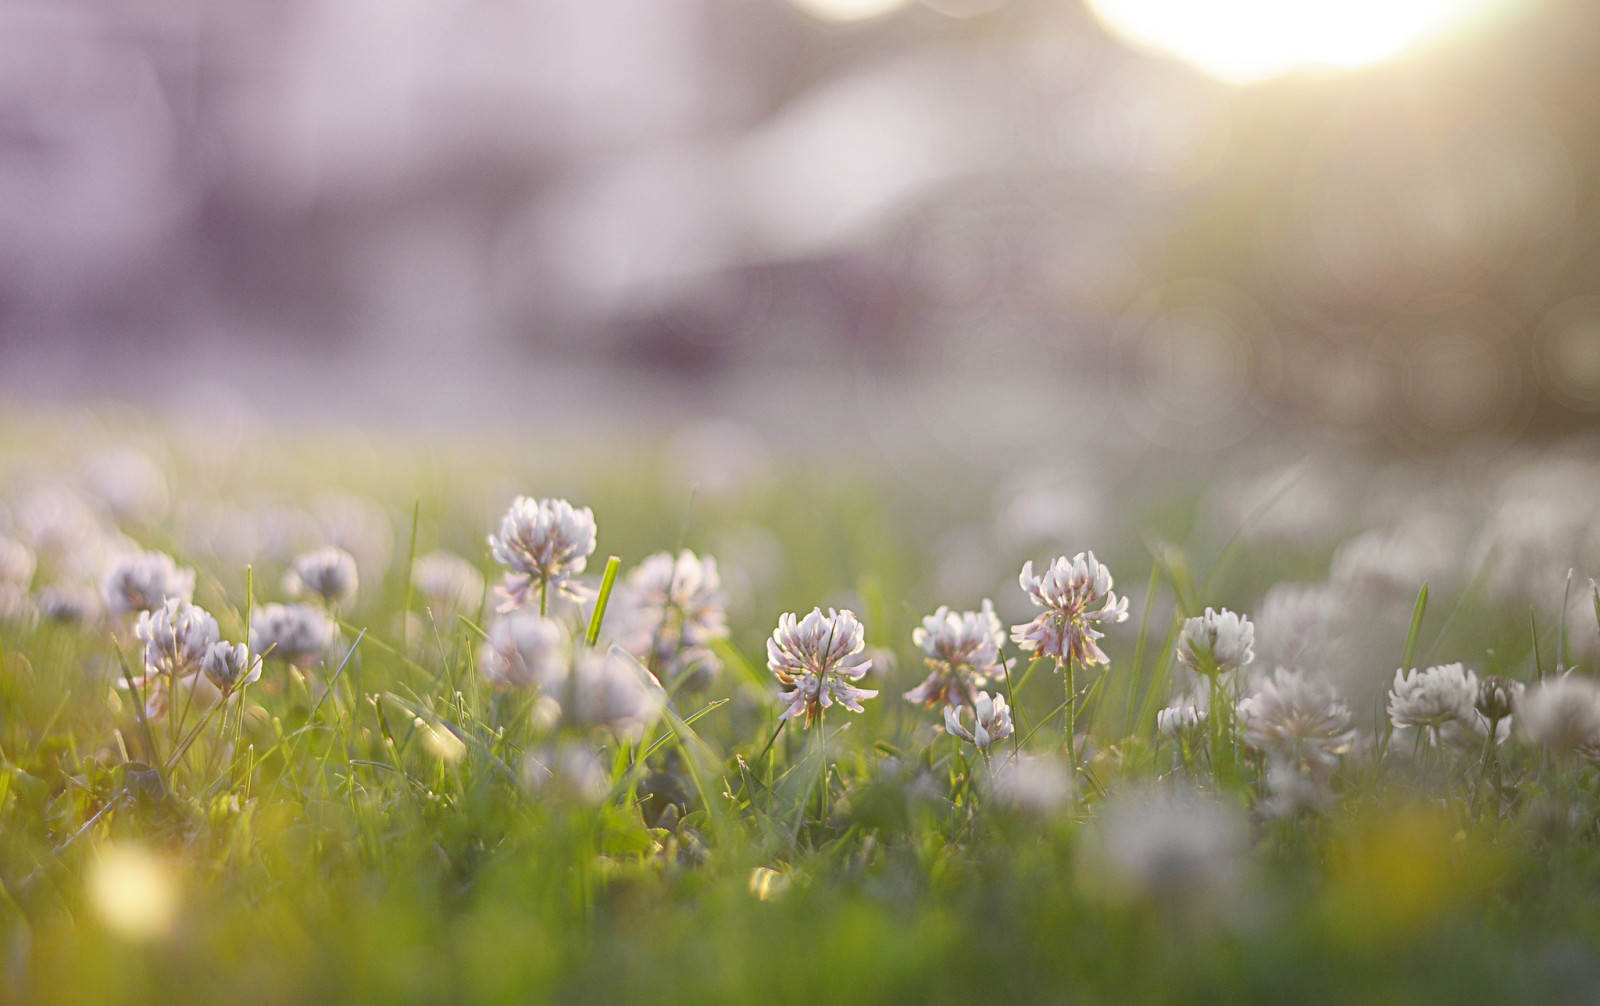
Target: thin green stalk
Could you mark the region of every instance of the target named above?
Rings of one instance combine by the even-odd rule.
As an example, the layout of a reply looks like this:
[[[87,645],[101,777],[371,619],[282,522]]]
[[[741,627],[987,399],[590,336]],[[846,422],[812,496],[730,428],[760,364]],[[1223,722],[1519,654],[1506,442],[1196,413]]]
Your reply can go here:
[[[613,555],[608,558],[599,592],[586,635],[587,646],[594,647],[597,643],[604,616],[620,566],[620,557]],[[541,603],[544,598],[541,593]]]

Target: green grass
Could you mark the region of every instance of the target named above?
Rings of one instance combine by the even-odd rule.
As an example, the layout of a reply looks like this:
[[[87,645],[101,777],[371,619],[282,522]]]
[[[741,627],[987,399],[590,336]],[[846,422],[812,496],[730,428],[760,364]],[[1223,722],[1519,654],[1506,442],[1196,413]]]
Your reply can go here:
[[[1208,545],[1193,529],[1195,484],[1147,494],[1096,541],[1063,545],[1095,549],[1135,598],[1135,618],[1108,631],[1109,669],[1077,672],[1082,769],[1076,799],[1043,815],[1008,806],[981,785],[984,757],[939,732],[940,717],[898,697],[924,674],[909,632],[938,603],[975,608],[980,597],[936,597],[934,544],[953,522],[990,520],[983,497],[952,501],[945,511],[861,472],[813,467],[720,499],[690,498],[647,456],[522,462],[507,476],[488,451],[439,464],[397,447],[362,480],[291,443],[228,492],[272,491],[297,500],[338,479],[386,505],[396,528],[395,561],[343,620],[341,653],[301,676],[275,665],[234,704],[207,718],[148,723],[116,680],[141,659],[124,634],[31,622],[0,627],[0,965],[4,1002],[120,1002],[1162,1003],[1579,1002],[1600,989],[1600,793],[1590,767],[1512,743],[1489,759],[1426,749],[1347,758],[1335,775],[1333,808],[1280,820],[1264,812],[1260,761],[1242,748],[1229,771],[1212,773],[1198,738],[1187,762],[1153,724],[1168,696],[1178,618],[1219,602],[1248,611],[1272,583],[1326,567],[1326,554],[1279,557],[1238,542]],[[596,736],[611,795],[596,804],[526,783],[522,757],[552,740],[530,725],[531,697],[493,691],[475,670],[483,627],[471,619],[406,621],[420,610],[405,577],[408,557],[445,544],[491,569],[483,543],[510,485],[551,486],[597,511],[601,556],[620,555],[622,568],[680,543],[708,552],[727,529],[763,527],[782,548],[780,575],[736,599],[721,674],[703,693],[684,693],[638,744]],[[1248,817],[1247,868],[1223,891],[1146,890],[1114,881],[1091,854],[1111,801],[1159,781],[1201,788]],[[894,659],[863,715],[829,711],[821,729],[779,728],[763,644],[781,612],[851,603]],[[1378,677],[1411,653],[1532,680],[1556,651],[1553,627],[1493,603],[1472,584],[1399,604],[1401,638]],[[250,606],[277,599],[278,564],[227,569],[159,526],[133,532],[201,570],[197,601],[218,617],[225,638],[241,639]],[[1062,679],[1007,644],[1010,689],[1026,751],[1061,757]],[[144,934],[108,913],[102,888],[130,849],[175,897],[171,917]],[[174,455],[174,498],[220,492]],[[1370,735],[1381,713],[1360,704],[1353,720]]]

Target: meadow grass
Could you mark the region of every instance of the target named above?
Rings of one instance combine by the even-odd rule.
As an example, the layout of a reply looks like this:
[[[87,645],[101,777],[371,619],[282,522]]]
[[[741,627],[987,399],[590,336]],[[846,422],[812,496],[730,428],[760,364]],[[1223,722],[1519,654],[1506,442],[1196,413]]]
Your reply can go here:
[[[1181,661],[1187,620],[1224,603],[1250,613],[1280,581],[1322,578],[1344,553],[1204,532],[1200,482],[1150,482],[1088,541],[1030,552],[1035,563],[1094,547],[1132,598],[1128,621],[1101,625],[1108,662],[1060,666],[1005,639],[986,690],[1009,701],[1011,732],[983,750],[947,734],[939,712],[901,698],[929,672],[911,631],[940,603],[973,610],[988,592],[1015,623],[1033,617],[1004,543],[993,545],[1005,578],[975,581],[969,596],[940,596],[939,550],[950,526],[994,520],[982,492],[934,505],[863,471],[798,464],[719,497],[691,496],[645,454],[510,464],[462,452],[443,465],[407,446],[361,447],[362,466],[325,444],[292,442],[219,467],[160,446],[171,504],[152,522],[123,521],[118,531],[198,572],[193,601],[215,617],[222,640],[244,640],[265,603],[280,601],[293,547],[232,565],[193,536],[198,509],[269,492],[299,514],[332,485],[361,493],[388,522],[387,560],[365,565],[355,602],[334,608],[335,640],[313,660],[290,666],[268,652],[261,677],[207,708],[178,686],[158,716],[136,685],[148,659],[128,615],[57,621],[21,604],[0,629],[0,956],[5,1002],[1240,1002],[1591,1001],[1600,991],[1600,866],[1594,849],[1600,800],[1586,742],[1448,743],[1444,729],[1394,728],[1386,691],[1395,668],[1460,662],[1530,687],[1583,661],[1573,637],[1600,631],[1496,596],[1483,557],[1453,553],[1451,584],[1396,594],[1371,581],[1331,619],[1331,638],[1295,651],[1307,669],[1346,652],[1371,665],[1366,689],[1336,674],[1349,720],[1288,758],[1251,739],[1264,685],[1249,669],[1198,676]],[[651,553],[757,543],[775,554],[723,558],[729,632],[707,646],[721,669],[703,682],[661,673],[663,705],[634,729],[580,718],[582,673],[536,687],[508,687],[483,672],[498,620],[487,537],[512,494],[537,485],[593,508],[599,540],[583,579],[609,601],[560,609],[568,661],[606,650],[630,571]],[[782,612],[850,607],[864,623],[870,697],[858,715],[835,705],[785,722],[765,646]],[[481,603],[454,613],[430,607],[410,577],[413,559],[444,545],[487,574]],[[1213,712],[1192,729],[1157,730],[1158,713],[1185,693]],[[65,565],[42,546],[33,594]],[[27,535],[24,501],[10,499],[9,534]],[[1282,642],[1262,618],[1258,662]],[[29,473],[58,451],[29,446]]]

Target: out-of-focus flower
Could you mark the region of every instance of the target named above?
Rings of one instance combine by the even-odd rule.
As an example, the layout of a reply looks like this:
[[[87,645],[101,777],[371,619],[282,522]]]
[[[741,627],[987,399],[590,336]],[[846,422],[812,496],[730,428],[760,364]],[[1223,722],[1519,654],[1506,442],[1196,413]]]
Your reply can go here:
[[[1195,730],[1207,720],[1208,711],[1205,705],[1185,695],[1156,713],[1156,722],[1158,731],[1167,738],[1176,739]]]
[[[332,643],[335,635],[335,625],[323,611],[310,605],[271,603],[256,609],[252,614],[249,636],[249,650],[263,659],[277,659],[298,667],[316,663]]]
[[[1000,661],[1000,649],[1005,639],[1005,632],[990,600],[984,599],[980,611],[956,612],[944,605],[925,618],[912,634],[913,642],[924,652],[924,659],[931,672],[921,684],[903,695],[907,700],[930,708],[940,704],[973,707],[977,690],[988,684],[989,678],[1004,674]]]
[[[1012,627],[1012,639],[1024,650],[1056,658],[1058,662],[1072,661],[1085,665],[1109,663],[1109,659],[1096,642],[1104,635],[1092,626],[1102,622],[1120,622],[1127,617],[1128,600],[1118,598],[1112,590],[1113,580],[1108,568],[1096,560],[1091,551],[1070,558],[1058,557],[1043,576],[1034,576],[1032,561],[1025,563],[1018,580],[1036,606],[1044,609],[1033,621]]]
[[[394,525],[384,508],[362,496],[346,492],[332,492],[319,495],[312,505],[312,516],[317,528],[318,543],[339,547],[354,556],[357,564],[371,575],[380,578],[389,567],[395,545]]]
[[[837,702],[853,712],[863,712],[861,701],[877,696],[878,691],[858,688],[849,683],[864,676],[872,663],[864,654],[864,628],[853,612],[829,610],[825,615],[819,606],[801,620],[795,613],[784,613],[767,644],[769,668],[782,684],[793,689],[781,695],[788,706],[779,718],[789,719],[803,712],[807,727],[825,709]]]
[[[1589,758],[1600,753],[1600,683],[1590,678],[1569,674],[1548,678],[1529,686],[1517,704],[1516,716],[1521,734],[1528,742],[1564,753],[1577,751]]]
[[[1018,756],[995,759],[983,777],[985,793],[996,802],[1026,813],[1045,816],[1063,807],[1073,795],[1073,778],[1064,761],[1051,756],[1022,754]]]
[[[1270,678],[1262,679],[1255,692],[1239,702],[1238,712],[1246,744],[1275,761],[1293,765],[1332,766],[1340,755],[1348,753],[1354,740],[1349,709],[1326,680],[1304,672],[1279,667]]]
[[[28,592],[36,567],[36,559],[33,551],[24,544],[16,540],[0,536],[0,618],[12,619],[21,617],[27,609]]]
[[[425,606],[446,615],[475,612],[482,603],[484,595],[484,578],[481,572],[464,558],[448,552],[436,551],[415,559],[411,576],[416,590]]]
[[[18,500],[14,507],[15,525],[24,542],[32,548],[39,561],[58,577],[85,578],[98,574],[105,555],[107,539],[112,536],[99,514],[78,492],[62,487],[49,486],[35,489]]]
[[[574,578],[586,568],[587,558],[596,548],[596,525],[591,508],[575,509],[567,500],[533,498],[518,496],[502,519],[498,534],[489,535],[488,542],[494,559],[508,568],[501,594],[505,598],[499,609],[504,612],[528,605],[538,592],[545,603],[544,593],[552,589],[576,599],[582,599],[588,593]]]
[[[355,559],[347,552],[337,547],[329,547],[303,554],[296,559],[294,567],[285,577],[285,590],[293,597],[313,596],[331,608],[353,601],[358,589],[358,574]]]
[[[88,487],[102,501],[113,516],[122,521],[142,525],[154,524],[166,513],[169,499],[166,481],[160,470],[147,454],[135,448],[126,447],[105,450],[94,456],[88,463],[85,476]]]
[[[479,668],[484,677],[496,686],[518,689],[536,688],[548,692],[559,687],[566,678],[569,667],[568,643],[565,631],[558,622],[525,609],[518,609],[494,620],[487,630],[488,637],[479,652]]]
[[[248,647],[242,643],[234,644],[223,640],[210,645],[199,667],[210,682],[225,694],[230,694],[241,685],[252,683],[260,678],[262,661],[257,660],[252,664]]]
[[[135,636],[144,643],[144,662],[147,669],[172,677],[180,677],[198,670],[210,648],[219,638],[218,623],[209,613],[185,600],[175,598],[167,600],[158,610],[143,612],[135,627]]]
[[[171,557],[164,553],[151,551],[121,556],[113,561],[102,579],[101,589],[107,612],[114,617],[140,612],[156,611],[169,599],[192,600],[196,576],[192,569],[180,569]]]
[[[1196,672],[1208,676],[1234,671],[1249,664],[1253,660],[1254,627],[1249,619],[1227,609],[1215,610],[1207,606],[1203,615],[1187,619],[1181,632],[1176,654],[1179,661]]]
[[[1321,814],[1331,808],[1335,799],[1331,783],[1332,767],[1326,764],[1298,762],[1286,759],[1270,758],[1267,766],[1266,785],[1268,796],[1264,808],[1268,814],[1278,817],[1292,817],[1302,813]]]
[[[569,721],[581,726],[606,729],[625,742],[635,742],[659,718],[666,703],[666,695],[658,680],[630,653],[615,646],[604,652],[586,650],[579,654],[572,667],[572,680],[569,686],[570,702],[565,711]]]
[[[1475,707],[1479,692],[1479,684],[1476,674],[1458,662],[1409,672],[1397,669],[1388,700],[1388,712],[1392,723],[1397,727],[1427,728],[1434,737],[1438,728],[1451,721],[1469,723],[1476,715]]]
[[[1475,702],[1476,711],[1486,719],[1493,723],[1512,716],[1525,691],[1523,683],[1506,679],[1498,675],[1488,675],[1481,680]]]
[[[1188,789],[1165,788],[1152,791],[1116,792],[1101,810],[1086,848],[1090,866],[1098,876],[1142,897],[1164,901],[1224,892],[1237,882],[1247,863],[1250,835],[1242,810],[1230,804]]]
[[[1330,636],[1330,630],[1344,614],[1343,596],[1326,584],[1279,583],[1269,590],[1258,607],[1254,621],[1255,637],[1258,642],[1258,655],[1267,667],[1294,666],[1303,660],[1314,659],[1317,650]]]
[[[597,804],[609,793],[611,784],[608,772],[593,748],[588,743],[569,743],[529,751],[523,762],[523,777],[529,788],[537,792],[556,794],[582,803]]]
[[[41,618],[58,623],[79,624],[90,622],[96,617],[99,601],[98,593],[90,586],[73,587],[57,584],[42,587],[35,599],[35,605]]]
[[[687,675],[708,678],[720,670],[721,664],[708,644],[728,636],[725,610],[726,602],[716,560],[709,556],[699,557],[685,548],[675,559],[665,551],[648,557],[628,575],[621,645],[669,681],[676,681]]]
[[[979,692],[971,708],[975,722],[970,730],[963,725],[965,706],[947,705],[944,711],[944,719],[947,733],[971,744],[981,751],[987,751],[993,743],[1004,740],[1014,733],[1011,711],[1003,696]]]

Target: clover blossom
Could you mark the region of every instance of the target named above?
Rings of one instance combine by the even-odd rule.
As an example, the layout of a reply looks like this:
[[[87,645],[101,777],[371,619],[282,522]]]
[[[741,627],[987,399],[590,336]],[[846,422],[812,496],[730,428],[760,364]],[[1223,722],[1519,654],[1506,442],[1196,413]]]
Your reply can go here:
[[[1397,669],[1388,699],[1387,710],[1392,723],[1398,728],[1415,727],[1428,729],[1430,737],[1437,739],[1438,730],[1447,723],[1456,721],[1470,725],[1478,715],[1475,707],[1479,693],[1479,682],[1476,674],[1459,662],[1420,670],[1413,669],[1408,673]]]
[[[722,665],[710,647],[711,641],[727,638],[726,598],[715,558],[683,549],[676,558],[666,551],[649,556],[628,574],[622,646],[668,680],[676,681],[687,675],[709,679]]]
[[[624,742],[637,742],[647,729],[659,719],[666,705],[667,696],[658,679],[631,654],[619,647],[614,646],[604,652],[585,650],[573,661],[568,701],[563,714],[569,722],[582,727],[605,729]]]
[[[425,607],[452,614],[474,612],[482,602],[485,584],[483,574],[463,557],[444,551],[435,551],[416,559],[413,564],[412,582]]]
[[[503,613],[530,604],[537,589],[542,614],[547,609],[550,589],[575,599],[584,599],[588,591],[573,579],[585,569],[588,557],[596,548],[596,526],[591,508],[576,509],[564,499],[532,499],[519,495],[502,519],[499,532],[487,537],[493,558],[508,569],[500,592],[504,600],[498,609]]]
[[[276,659],[295,666],[305,666],[317,662],[328,647],[332,645],[336,626],[322,610],[306,604],[283,604],[271,603],[253,611],[249,633],[249,650],[264,659]]]
[[[1348,753],[1355,739],[1349,708],[1325,679],[1304,672],[1279,667],[1270,678],[1262,679],[1254,693],[1239,702],[1238,713],[1246,744],[1276,761],[1291,765],[1332,766],[1340,755]]]
[[[1207,721],[1208,708],[1203,697],[1196,699],[1184,696],[1156,713],[1156,723],[1159,733],[1171,739],[1177,739],[1187,733],[1197,730],[1199,726]]]
[[[1109,659],[1096,642],[1104,635],[1092,626],[1102,622],[1120,622],[1127,617],[1128,599],[1119,597],[1112,591],[1113,581],[1109,569],[1096,560],[1092,552],[1084,552],[1069,559],[1059,556],[1042,576],[1034,576],[1032,561],[1026,562],[1018,580],[1036,606],[1044,609],[1033,621],[1012,627],[1012,639],[1024,650],[1055,658],[1058,663],[1073,662],[1085,665],[1109,663]]]
[[[547,692],[560,686],[568,676],[569,647],[565,631],[557,621],[520,608],[492,621],[479,655],[479,668],[485,679],[495,686],[517,689],[539,689]]]
[[[953,704],[945,706],[944,717],[947,733],[972,745],[981,751],[987,752],[992,743],[1004,740],[1012,735],[1014,730],[1010,708],[1003,696],[980,692],[976,696],[971,707],[974,721],[970,730],[963,725],[965,707]]]
[[[1600,683],[1591,678],[1568,674],[1547,678],[1530,686],[1517,704],[1516,714],[1521,734],[1528,742],[1564,753],[1578,752],[1594,761],[1600,753]]]
[[[1249,618],[1226,609],[1215,610],[1207,606],[1203,615],[1189,618],[1185,622],[1177,645],[1176,658],[1196,673],[1208,676],[1235,671],[1253,661],[1254,627]]]
[[[300,555],[295,561],[294,567],[285,578],[285,588],[291,597],[314,596],[330,608],[349,603],[355,597],[359,582],[355,558],[339,547],[329,547]]]
[[[223,640],[210,645],[200,664],[200,670],[211,683],[224,694],[230,694],[239,687],[257,681],[261,675],[262,661],[258,659],[252,664],[248,647],[242,643],[234,644]]]
[[[101,582],[101,588],[107,612],[114,617],[140,612],[155,612],[169,599],[192,601],[196,575],[192,569],[180,569],[172,558],[164,553],[151,551],[126,555],[113,560]]]
[[[155,611],[143,611],[135,627],[135,635],[144,645],[143,658],[146,670],[170,677],[183,677],[198,670],[213,644],[219,641],[219,625],[210,614],[186,600],[171,598]]]
[[[782,684],[793,689],[780,695],[789,704],[779,719],[787,720],[804,711],[807,726],[836,701],[850,711],[863,712],[861,701],[877,696],[878,691],[858,688],[848,682],[864,677],[872,662],[864,653],[864,628],[853,611],[829,609],[825,615],[819,606],[801,620],[795,613],[784,613],[767,644],[769,668]]]
[[[989,679],[1003,674],[1000,649],[1005,639],[1005,631],[989,599],[984,599],[980,611],[954,612],[947,606],[941,606],[911,633],[913,641],[922,651],[931,673],[920,685],[904,694],[906,700],[931,708],[940,704],[974,707],[978,689],[986,685]]]

